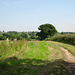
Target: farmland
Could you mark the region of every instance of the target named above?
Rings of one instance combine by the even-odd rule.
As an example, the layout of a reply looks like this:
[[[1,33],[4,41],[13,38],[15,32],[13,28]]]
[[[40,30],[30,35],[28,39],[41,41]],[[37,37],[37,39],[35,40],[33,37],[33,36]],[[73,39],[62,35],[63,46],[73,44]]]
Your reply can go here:
[[[75,0],[0,0],[0,75],[75,75],[75,20]]]
[[[29,41],[21,40],[23,41],[19,40],[21,41],[1,41],[0,44],[0,75],[74,75],[75,73],[75,63],[74,58],[75,60],[74,56],[75,58],[75,46],[70,45],[57,42],[49,41]],[[67,55],[65,51],[66,50],[68,51]],[[69,57],[73,60],[68,59]],[[70,54],[70,55],[68,54],[69,52]]]

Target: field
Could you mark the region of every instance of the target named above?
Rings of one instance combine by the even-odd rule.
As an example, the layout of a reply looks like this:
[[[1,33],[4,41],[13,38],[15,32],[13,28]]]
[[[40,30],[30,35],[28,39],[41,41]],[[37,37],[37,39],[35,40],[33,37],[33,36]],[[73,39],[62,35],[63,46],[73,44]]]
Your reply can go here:
[[[74,61],[75,57],[75,46],[70,45],[62,43],[55,42],[51,41],[27,41],[23,40],[21,41],[1,41],[0,44],[0,75],[74,75],[75,73],[75,59]]]

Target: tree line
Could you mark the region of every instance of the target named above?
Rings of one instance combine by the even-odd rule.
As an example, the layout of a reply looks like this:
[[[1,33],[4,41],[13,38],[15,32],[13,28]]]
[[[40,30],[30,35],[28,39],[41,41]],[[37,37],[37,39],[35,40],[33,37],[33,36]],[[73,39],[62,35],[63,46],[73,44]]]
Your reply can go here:
[[[38,27],[39,32],[33,32],[35,31],[31,32],[19,32],[13,31],[3,32],[5,31],[1,32],[0,33],[0,40],[6,40],[8,38],[10,40],[14,40],[16,38],[18,40],[26,39],[27,40],[43,40],[47,38],[49,38],[57,34],[66,34],[70,33],[71,34],[75,32],[64,32],[58,33],[58,32],[55,27],[51,24],[43,24]]]
[[[37,34],[36,36],[37,32],[32,31],[34,32],[19,32],[13,31],[9,31],[7,32],[0,32],[0,40],[6,40],[8,38],[10,40],[14,40],[15,39],[19,40],[26,39],[26,40],[37,39]]]

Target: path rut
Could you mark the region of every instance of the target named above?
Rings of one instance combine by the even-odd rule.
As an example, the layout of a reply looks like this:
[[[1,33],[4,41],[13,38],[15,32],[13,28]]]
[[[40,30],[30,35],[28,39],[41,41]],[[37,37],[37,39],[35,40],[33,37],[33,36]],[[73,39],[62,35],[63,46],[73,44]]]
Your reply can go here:
[[[65,53],[66,59],[65,61],[72,63],[75,63],[75,58],[72,54],[68,52],[69,51],[61,47],[59,48]]]
[[[66,68],[72,73],[69,75],[74,75],[75,73],[75,55],[74,57],[71,53],[67,52],[69,51],[61,47],[59,48],[65,53],[66,61],[65,59],[65,64]]]

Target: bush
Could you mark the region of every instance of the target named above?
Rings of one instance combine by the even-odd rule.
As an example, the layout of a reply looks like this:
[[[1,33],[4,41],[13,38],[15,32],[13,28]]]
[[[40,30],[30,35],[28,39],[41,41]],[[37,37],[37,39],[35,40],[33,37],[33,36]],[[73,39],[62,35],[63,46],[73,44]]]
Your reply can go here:
[[[54,36],[50,38],[47,38],[44,40],[49,41],[55,41],[62,42],[70,44],[75,45],[75,34],[63,34],[65,35],[60,35]]]
[[[6,40],[6,36],[0,35],[0,40]]]

